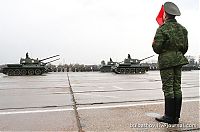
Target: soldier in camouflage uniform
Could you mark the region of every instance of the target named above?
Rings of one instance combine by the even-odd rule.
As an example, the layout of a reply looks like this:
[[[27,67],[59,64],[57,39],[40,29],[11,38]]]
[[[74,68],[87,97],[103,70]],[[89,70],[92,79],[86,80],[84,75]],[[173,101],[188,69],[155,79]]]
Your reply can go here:
[[[159,54],[158,60],[160,71],[161,78],[162,82],[162,89],[164,93],[165,101],[165,115],[159,118],[156,118],[157,121],[162,122],[173,124],[178,124],[179,122],[181,108],[182,102],[181,79],[181,69],[183,65],[188,64],[188,60],[185,58],[184,54],[187,52],[188,48],[188,36],[187,38],[188,33],[185,27],[184,27],[176,21],[175,16],[180,16],[181,14],[178,8],[174,3],[170,2],[166,2],[164,5],[164,24],[159,27],[156,32],[152,46],[155,53]]]

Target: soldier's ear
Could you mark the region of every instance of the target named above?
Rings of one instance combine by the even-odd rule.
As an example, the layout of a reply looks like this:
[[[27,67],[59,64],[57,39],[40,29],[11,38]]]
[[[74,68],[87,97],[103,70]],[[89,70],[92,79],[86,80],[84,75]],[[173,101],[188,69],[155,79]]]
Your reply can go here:
[[[163,22],[165,22],[166,18],[166,13],[164,11],[163,18]]]

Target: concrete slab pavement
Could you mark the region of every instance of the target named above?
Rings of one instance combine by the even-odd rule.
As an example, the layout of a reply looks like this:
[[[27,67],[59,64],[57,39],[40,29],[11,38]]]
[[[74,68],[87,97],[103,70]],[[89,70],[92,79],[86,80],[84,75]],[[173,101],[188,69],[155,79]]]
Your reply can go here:
[[[182,86],[183,90],[183,106],[181,120],[180,124],[176,126],[170,126],[166,124],[159,123],[154,120],[155,116],[162,115],[163,113],[163,94],[161,88],[161,82],[158,71],[154,71],[146,74],[134,75],[118,75],[110,73],[89,72],[87,73],[68,73],[71,86],[69,85],[67,73],[51,73],[44,76],[30,77],[11,77],[0,74],[0,131],[79,131],[81,125],[81,130],[86,131],[162,131],[199,131],[199,74],[197,71],[193,72],[183,72]],[[74,99],[71,98],[73,94]]]
[[[76,121],[76,117],[74,113],[73,107],[73,102],[71,101],[71,97],[69,89],[69,86],[66,73],[50,73],[50,74],[39,76],[6,76],[0,73],[0,131],[78,131],[78,129]]]
[[[71,110],[63,111],[54,111],[50,112],[46,111],[46,113],[43,108],[41,111],[42,112],[33,112],[35,111],[28,113],[23,113],[23,110],[21,114],[8,114],[0,115],[0,131],[78,131],[77,125],[76,124],[76,120],[73,109],[71,107]]]
[[[184,102],[183,105],[181,117],[180,122],[180,124],[176,125],[169,125],[165,123],[161,123],[157,122],[154,118],[159,115],[163,115],[163,103],[159,104],[151,104],[131,106],[119,107],[101,108],[83,109],[78,110],[79,112],[81,124],[84,131],[142,131],[142,132],[146,131],[150,131],[154,132],[157,131],[161,132],[178,131],[196,131],[200,130],[199,119],[199,102],[197,101],[193,101],[189,102]]]

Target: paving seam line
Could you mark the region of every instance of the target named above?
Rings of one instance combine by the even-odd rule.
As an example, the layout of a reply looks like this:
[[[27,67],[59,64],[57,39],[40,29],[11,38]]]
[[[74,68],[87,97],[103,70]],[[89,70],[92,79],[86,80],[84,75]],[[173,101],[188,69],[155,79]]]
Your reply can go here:
[[[74,93],[72,89],[69,77],[68,72],[67,74],[68,81],[69,83],[69,87],[72,98],[73,104],[73,108],[75,113],[76,119],[78,130],[79,132],[83,132],[82,127],[80,121],[80,117],[78,113],[76,100],[75,99]]]

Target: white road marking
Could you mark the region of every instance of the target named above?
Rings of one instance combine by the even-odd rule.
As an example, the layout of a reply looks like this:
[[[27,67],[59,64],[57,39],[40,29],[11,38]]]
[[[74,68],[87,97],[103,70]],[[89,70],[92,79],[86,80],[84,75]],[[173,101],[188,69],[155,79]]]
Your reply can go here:
[[[112,108],[128,107],[137,106],[150,105],[159,104],[163,104],[163,102],[159,102],[155,103],[149,103],[135,104],[119,105],[107,106],[103,106],[89,107],[83,107],[77,109],[79,110],[84,110],[95,109],[99,109]]]
[[[16,111],[4,112],[0,112],[0,115],[7,115],[22,114],[29,114],[38,113],[53,112],[58,112],[69,111],[73,111],[73,108],[66,108],[64,109],[56,109],[40,110],[24,111]],[[165,102],[157,102],[153,103],[148,103],[134,104],[120,105],[104,106],[88,107],[81,107],[77,109],[79,110],[83,110],[98,109],[114,108],[125,107],[140,106],[147,105],[151,105],[162,104]],[[196,99],[192,100],[185,100],[182,102],[188,102],[199,101],[199,99]]]
[[[117,88],[119,90],[123,90],[123,88],[116,86],[112,86],[113,88]]]
[[[50,109],[46,110],[39,110],[25,111],[16,111],[4,112],[0,112],[0,115],[5,115],[18,114],[24,114],[37,113],[53,112],[57,112],[68,111],[73,111],[73,108],[67,108],[69,109],[65,108],[67,109],[54,109],[48,110]]]
[[[78,94],[89,96],[94,96],[101,97],[104,98],[102,97],[113,98],[118,98],[120,97],[112,96],[99,95],[91,93],[75,93]]]

